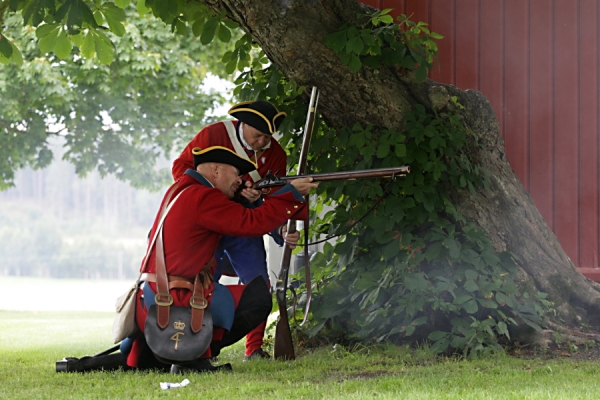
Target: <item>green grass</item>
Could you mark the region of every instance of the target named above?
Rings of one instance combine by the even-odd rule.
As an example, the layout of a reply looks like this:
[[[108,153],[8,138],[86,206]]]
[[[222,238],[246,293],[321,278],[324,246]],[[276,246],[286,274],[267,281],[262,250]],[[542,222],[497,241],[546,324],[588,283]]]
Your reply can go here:
[[[236,399],[469,399],[600,399],[600,362],[557,360],[526,360],[503,356],[467,361],[432,357],[426,350],[410,350],[404,347],[384,346],[347,351],[337,346],[330,346],[302,355],[293,362],[261,360],[242,363],[243,347],[240,342],[221,354],[220,361],[233,363],[234,373],[192,374],[185,376],[191,383],[187,387],[162,391],[159,382],[180,382],[184,377],[152,372],[125,372],[55,373],[55,362],[66,356],[80,357],[97,353],[111,346],[112,313],[56,312],[24,312],[0,311],[0,398],[15,399],[106,399],[171,398]]]

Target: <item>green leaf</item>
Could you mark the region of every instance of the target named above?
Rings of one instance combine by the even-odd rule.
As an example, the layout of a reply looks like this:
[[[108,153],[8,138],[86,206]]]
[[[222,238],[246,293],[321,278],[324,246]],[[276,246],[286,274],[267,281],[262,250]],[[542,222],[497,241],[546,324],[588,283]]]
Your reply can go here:
[[[0,54],[0,64],[6,65],[6,64],[10,63],[11,59],[6,58],[1,52]]]
[[[510,337],[506,323],[502,321],[499,321],[497,324],[497,329],[498,333],[499,333],[506,336],[506,337],[510,339]]]
[[[440,339],[449,335],[449,333],[448,332],[438,331],[433,331],[428,335],[428,339],[434,341],[440,340]]]
[[[94,38],[91,31],[89,32],[88,32],[84,39],[81,47],[80,48],[82,55],[86,58],[91,58],[95,55],[96,51],[96,47],[95,43]]]
[[[226,63],[225,69],[226,73],[231,74],[236,70],[237,64],[237,59],[232,59],[230,62]]]
[[[464,303],[463,307],[465,311],[471,314],[473,314],[477,312],[478,311],[478,307],[477,303],[474,299]]]
[[[428,72],[426,67],[422,65],[419,65],[416,70],[416,79],[419,83],[420,82],[424,81],[427,77],[427,72]]]
[[[462,294],[464,295],[459,295],[454,299],[453,304],[459,305],[463,304],[468,301],[474,298],[471,295],[467,294]]]
[[[84,37],[82,33],[78,33],[77,35],[72,35],[71,34],[70,39],[74,45],[80,48],[82,48],[81,47],[83,43]]]
[[[217,28],[219,25],[219,21],[214,18],[209,18],[205,23],[203,29],[200,39],[201,43],[205,45],[209,44],[214,38]]]
[[[406,197],[403,202],[403,208],[414,208],[416,204],[415,203],[414,199],[411,197]]]
[[[354,54],[352,54],[350,58],[350,61],[348,65],[351,71],[353,72],[357,72],[361,68],[362,64],[359,58],[359,57]]]
[[[11,58],[11,62],[12,61],[18,66],[24,65],[23,64],[23,60],[22,55],[20,51],[13,43],[9,41],[10,44],[13,50]]]
[[[239,24],[231,19],[226,18],[221,22],[224,23],[230,30],[234,30],[239,28]]]
[[[389,15],[385,15],[379,18],[379,19],[382,23],[386,24],[390,24],[394,22],[393,17]]]
[[[126,17],[124,10],[115,6],[111,3],[107,3],[103,9],[103,14],[108,23],[110,30],[116,35],[120,37],[124,36],[125,32],[125,29],[121,21],[124,21]]]
[[[401,158],[406,156],[406,145],[402,144],[399,144],[395,145],[395,153],[397,157]]]
[[[38,44],[40,51],[44,54],[51,52],[54,47],[56,39],[59,33],[59,29],[57,28],[48,33],[48,34],[40,39]]]
[[[496,300],[501,306],[506,304],[507,305],[511,306],[512,304],[512,300],[502,292],[496,292],[495,296]]]
[[[346,30],[342,30],[328,35],[325,39],[325,44],[335,52],[339,53],[343,50],[346,45],[347,41],[347,35]]]
[[[100,10],[96,10],[93,14],[96,24],[100,26],[104,24],[104,16]]]
[[[497,309],[498,305],[494,300],[485,298],[478,298],[477,301],[484,307],[493,309]]]
[[[201,19],[196,20],[192,26],[192,32],[196,38],[202,34],[205,22],[205,18],[201,18]]]
[[[380,65],[380,57],[378,56],[364,56],[362,60],[363,65],[373,68],[378,68]]]
[[[223,63],[227,63],[231,61],[233,59],[233,60],[237,60],[237,56],[236,58],[233,58],[234,53],[233,51],[228,51],[222,56],[221,61]]]
[[[57,29],[59,25],[57,24],[44,24],[39,26],[36,30],[36,36],[37,38],[41,38],[49,34],[52,30]]]
[[[450,341],[447,336],[442,338],[442,339],[435,341],[432,345],[430,349],[434,354],[438,354],[444,352],[448,347],[450,343]]]
[[[63,22],[66,16],[66,24],[69,29],[76,27],[83,27],[84,22],[95,28],[98,26],[91,10],[84,0],[66,0],[61,7],[57,10],[56,19],[59,22]]]
[[[429,289],[429,285],[421,273],[410,274],[406,275],[405,279],[405,283],[406,287],[412,290],[416,290],[423,291]]]
[[[458,259],[460,256],[460,243],[448,237],[448,238],[444,239],[443,244],[449,251],[450,256],[454,259]]]
[[[382,251],[384,259],[388,260],[394,257],[399,253],[400,249],[399,243],[396,241],[392,241],[385,246]]]
[[[123,9],[129,5],[131,1],[132,0],[115,0],[115,4],[120,8]]]
[[[10,59],[13,53],[13,47],[12,47],[10,42],[9,41],[5,36],[0,34],[0,54],[6,58],[7,60]]]
[[[360,55],[364,47],[364,43],[361,37],[359,36],[355,36],[347,42],[346,47],[346,52],[349,53],[354,53],[358,55]]]
[[[384,142],[380,143],[377,149],[377,157],[381,159],[386,158],[388,155],[390,150],[390,146],[389,142]]]
[[[500,258],[494,253],[490,251],[483,251],[481,255],[481,256],[488,265],[496,265],[500,260]]]
[[[523,318],[523,321],[528,325],[533,328],[537,331],[540,332],[543,330],[540,325],[539,325],[533,321],[527,318]]]
[[[465,290],[470,291],[468,292],[473,292],[479,289],[479,287],[474,280],[467,280],[464,285]]]
[[[217,36],[220,41],[224,43],[228,43],[231,39],[232,35],[230,30],[228,29],[226,25],[222,24],[220,24],[218,29],[217,32]]]
[[[179,18],[175,18],[174,21],[175,27],[177,34],[184,36],[185,35],[187,31],[187,27],[186,23]]]
[[[475,280],[476,279],[479,277],[479,273],[477,271],[470,269],[469,269],[465,271],[465,276],[469,279]]]
[[[507,281],[502,287],[502,289],[505,293],[510,294],[516,294],[518,290],[516,286],[513,282],[509,281]]]
[[[370,30],[363,30],[363,31],[360,36],[362,39],[365,46],[369,48],[368,50],[376,52],[379,54],[377,48],[378,47],[376,38],[375,37]]]
[[[400,65],[404,68],[410,69],[414,68],[414,67],[416,63],[415,59],[411,56],[406,56],[404,57],[403,57],[401,62]]]
[[[149,13],[153,10],[152,9],[146,6],[146,0],[138,0],[136,4],[136,9],[139,14],[142,15]]]
[[[94,38],[96,51],[98,59],[104,64],[110,65],[114,59],[114,48],[108,39],[103,35],[99,35]]]
[[[54,45],[53,50],[55,54],[58,58],[63,59],[67,58],[71,52],[72,48],[72,44],[65,31],[63,29],[57,37]]]

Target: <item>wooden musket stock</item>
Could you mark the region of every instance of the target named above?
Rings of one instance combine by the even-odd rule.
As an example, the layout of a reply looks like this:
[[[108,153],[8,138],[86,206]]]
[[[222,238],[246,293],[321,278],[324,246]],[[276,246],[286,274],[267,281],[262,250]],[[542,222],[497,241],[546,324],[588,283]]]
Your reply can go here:
[[[274,342],[274,359],[280,359],[291,360],[295,359],[295,355],[292,336],[287,313],[286,296],[290,263],[291,261],[292,251],[289,246],[284,245],[282,258],[280,272],[276,286],[276,299],[278,304],[279,318],[276,327]],[[308,150],[314,126],[319,94],[317,87],[313,87],[311,93],[304,132],[304,136],[298,164],[298,170],[297,174],[301,175],[305,173],[308,154]],[[287,229],[288,234],[296,232],[296,221],[288,220]],[[309,303],[310,293],[307,288],[307,308]]]

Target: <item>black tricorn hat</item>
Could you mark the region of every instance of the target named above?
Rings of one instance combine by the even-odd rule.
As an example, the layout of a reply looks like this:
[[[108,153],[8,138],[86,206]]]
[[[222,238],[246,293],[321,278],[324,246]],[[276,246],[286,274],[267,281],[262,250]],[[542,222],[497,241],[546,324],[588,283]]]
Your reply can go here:
[[[277,131],[283,120],[287,115],[285,112],[281,112],[273,105],[266,101],[251,101],[246,102],[242,102],[235,105],[228,111],[228,114],[264,133],[273,134]]]
[[[230,149],[220,146],[214,146],[202,149],[198,147],[193,148],[192,152],[194,159],[194,169],[200,164],[208,162],[212,162],[232,165],[238,169],[241,175],[244,175],[258,168],[257,165],[253,162],[247,159],[242,158]]]

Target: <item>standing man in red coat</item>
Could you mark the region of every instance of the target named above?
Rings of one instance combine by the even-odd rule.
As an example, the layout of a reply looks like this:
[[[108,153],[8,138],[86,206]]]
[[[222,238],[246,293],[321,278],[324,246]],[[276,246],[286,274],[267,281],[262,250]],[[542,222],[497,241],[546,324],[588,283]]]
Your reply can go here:
[[[257,170],[244,175],[243,179],[254,183],[271,171],[279,175],[285,175],[286,169],[287,155],[280,145],[272,136],[278,129],[286,115],[269,102],[263,101],[237,103],[227,112],[238,120],[218,122],[205,127],[193,138],[173,164],[172,170],[173,178],[177,181],[187,169],[192,167],[193,161],[192,149],[198,147],[223,146],[236,152],[240,157],[248,159],[257,164]],[[222,238],[215,256],[217,261],[216,280],[220,278],[224,266],[230,264],[242,283],[247,284],[259,275],[268,283],[269,279],[263,237],[244,238],[232,236],[227,236]],[[266,325],[266,319],[246,337],[245,360],[256,358],[271,358],[262,348],[264,333]],[[251,203],[255,203],[262,194],[258,191],[247,188],[240,194]],[[275,232],[271,235],[279,246],[283,245],[282,236],[285,236],[285,224],[281,235]],[[294,236],[286,237],[286,241],[292,243],[298,240],[300,234],[296,232]]]
[[[208,360],[218,355],[221,349],[238,341],[267,317],[271,309],[271,297],[267,286],[259,276],[247,285],[224,286],[211,279],[216,269],[212,259],[220,239],[224,234],[236,237],[260,236],[272,231],[290,218],[306,218],[307,208],[303,197],[318,185],[310,178],[298,179],[275,192],[259,208],[251,209],[231,200],[242,183],[240,176],[254,169],[255,164],[238,156],[231,150],[216,145],[205,149],[193,148],[195,169],[187,170],[179,180],[171,186],[161,204],[160,211],[170,205],[162,226],[162,239],[151,245],[143,277],[144,285],[138,292],[138,302],[136,312],[136,322],[143,334],[150,307],[157,304],[157,250],[164,254],[169,291],[161,296],[170,296],[173,306],[189,307],[193,292],[186,286],[191,286],[197,276],[204,282],[203,299],[212,315],[213,331],[210,346],[197,360],[185,365],[172,365],[171,372],[179,373],[189,370],[201,372],[215,370]],[[146,343],[143,335],[137,335],[127,356],[127,366],[140,368],[165,367],[153,355]],[[151,238],[155,235],[161,220],[159,211],[151,231]]]

